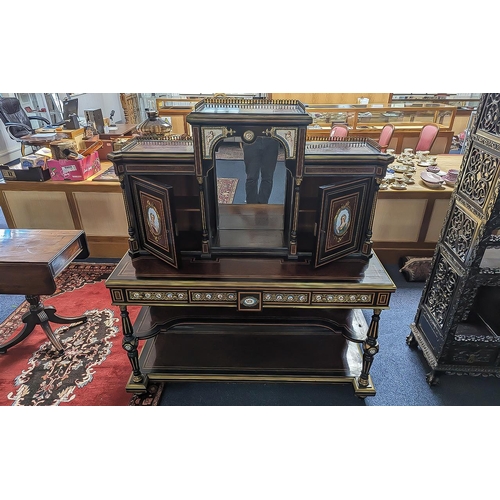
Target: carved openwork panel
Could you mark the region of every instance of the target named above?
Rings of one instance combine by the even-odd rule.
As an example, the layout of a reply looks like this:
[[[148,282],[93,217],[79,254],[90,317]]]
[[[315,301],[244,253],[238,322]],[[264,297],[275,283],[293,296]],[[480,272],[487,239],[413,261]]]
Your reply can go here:
[[[452,211],[447,229],[447,231],[444,236],[444,243],[463,261],[465,260],[472,243],[476,224],[474,220],[459,207],[455,205]]]
[[[428,294],[425,300],[426,305],[439,327],[443,327],[447,314],[447,312],[451,304],[452,298],[457,286],[458,281],[458,277],[448,262],[440,255],[436,262],[436,271],[433,281],[433,285]]]
[[[481,208],[483,208],[493,187],[493,181],[496,177],[496,173],[500,166],[500,162],[499,158],[492,156],[488,153],[473,147],[464,171],[460,186],[460,194],[464,195]]]
[[[478,127],[479,129],[494,135],[500,136],[500,93],[488,93],[484,105],[484,111],[479,122]]]
[[[434,371],[440,371],[475,374],[482,373],[500,374],[500,323],[498,311],[500,298],[500,93],[482,94],[480,105],[470,128],[472,132],[467,139],[462,169],[438,244],[432,271],[421,300],[415,323],[418,327],[417,342],[423,348],[426,359]]]

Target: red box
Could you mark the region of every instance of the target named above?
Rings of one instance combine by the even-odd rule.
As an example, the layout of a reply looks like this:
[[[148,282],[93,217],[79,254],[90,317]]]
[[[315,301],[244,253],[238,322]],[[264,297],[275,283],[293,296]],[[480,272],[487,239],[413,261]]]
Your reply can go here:
[[[101,168],[98,152],[97,151],[79,160],[55,160],[51,159],[47,161],[47,166],[50,172],[51,178],[58,181],[62,180],[81,181],[99,172]]]

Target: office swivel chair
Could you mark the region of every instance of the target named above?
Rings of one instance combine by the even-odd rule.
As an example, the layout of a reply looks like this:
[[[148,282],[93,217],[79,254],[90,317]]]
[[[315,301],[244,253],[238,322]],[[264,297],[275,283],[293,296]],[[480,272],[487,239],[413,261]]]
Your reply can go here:
[[[38,121],[47,125],[51,125],[50,121],[44,117],[40,116],[29,116],[21,106],[20,101],[14,97],[0,97],[0,117],[5,126],[10,138],[21,143],[21,155],[24,156],[26,146],[29,145],[35,148],[30,142],[29,136],[35,133],[35,128],[31,121]],[[55,125],[61,125],[63,122]]]

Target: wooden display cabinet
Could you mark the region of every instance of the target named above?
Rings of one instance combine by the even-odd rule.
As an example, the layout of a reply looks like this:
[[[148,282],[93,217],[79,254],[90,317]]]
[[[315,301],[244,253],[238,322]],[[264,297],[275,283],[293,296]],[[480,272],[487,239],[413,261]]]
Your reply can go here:
[[[375,104],[365,105],[350,104],[322,105],[310,105],[306,109],[313,119],[313,123],[308,127],[308,139],[315,138],[328,137],[333,123],[346,123],[350,129],[349,135],[357,137],[366,137],[377,140],[384,125],[391,123],[396,127],[389,147],[399,153],[405,148],[411,148],[415,146],[422,127],[429,123],[436,123],[440,128],[439,134],[432,149],[431,154],[449,153],[453,136],[453,126],[456,113],[456,107],[431,103],[403,103],[398,104],[379,105]]]
[[[178,135],[191,135],[191,129],[186,119],[188,114],[192,112],[195,106],[201,99],[197,98],[193,99],[183,98],[156,98],[156,106],[159,116],[164,117],[168,117],[172,126],[172,133]]]
[[[408,102],[415,103],[423,103],[421,102],[430,103],[443,104],[455,106],[458,108],[476,109],[480,101],[481,93],[475,93],[450,94],[422,93],[394,94],[390,93],[389,102],[394,103]]]
[[[295,99],[300,101],[309,105],[322,104],[353,104],[358,103],[358,99],[369,99],[369,103],[382,104],[386,105],[389,103],[391,94],[389,93],[374,93],[370,92],[348,93],[274,93],[267,94],[267,98],[280,100],[287,99]]]
[[[479,103],[481,94],[477,93],[447,94],[413,94],[390,94],[390,98],[389,102],[399,104],[408,102],[416,104],[423,103],[427,104],[432,103],[455,106],[457,109],[453,125],[453,129],[454,135],[458,135],[467,130],[472,113],[476,110]]]
[[[147,390],[147,380],[267,380],[352,382],[359,397],[376,394],[368,371],[378,350],[378,327],[380,312],[387,308],[395,287],[372,250],[372,227],[379,184],[393,158],[370,139],[306,142],[306,130],[312,120],[300,101],[253,101],[245,99],[207,99],[200,101],[186,118],[193,130],[193,139],[152,141],[138,138],[109,156],[121,181],[129,226],[129,251],[107,282],[114,304],[122,308],[125,347],[134,371],[126,389],[139,392]],[[261,141],[278,143],[284,175],[282,183],[275,188],[282,194],[281,202],[229,204],[219,202],[217,150],[233,137],[250,146]],[[129,322],[127,308],[131,304],[144,306],[135,326]],[[372,324],[366,326],[356,309],[373,308]],[[139,359],[137,346],[140,340],[152,340]],[[302,356],[305,349],[321,358]],[[324,348],[330,355],[321,356]]]
[[[136,139],[117,152],[108,155],[122,181],[128,210],[131,254],[151,253],[175,266],[179,263],[179,254],[187,253],[196,258],[215,258],[225,255],[269,255],[292,259],[310,259],[314,268],[346,255],[369,257],[371,253],[371,231],[378,185],[393,157],[380,151],[378,145],[369,140],[305,142],[306,128],[311,121],[302,104],[296,101],[272,101],[255,103],[245,100],[206,99],[187,118],[193,129],[193,140],[175,140],[155,141]],[[220,145],[228,138],[239,138],[243,143],[252,144],[259,136],[277,140],[283,153],[286,172],[282,205],[224,205],[217,202],[217,168],[214,155]],[[160,238],[150,226],[150,216],[163,222],[166,230]],[[347,218],[348,232],[340,234],[334,226],[343,215]]]

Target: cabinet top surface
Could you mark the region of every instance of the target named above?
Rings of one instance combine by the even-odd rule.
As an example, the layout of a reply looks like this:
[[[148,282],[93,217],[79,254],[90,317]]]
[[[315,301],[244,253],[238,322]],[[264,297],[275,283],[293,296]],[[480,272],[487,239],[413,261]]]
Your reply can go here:
[[[287,114],[295,115],[299,114],[304,115],[306,114],[304,106],[300,101],[264,100],[232,99],[205,99],[196,105],[194,113],[209,114],[262,114],[266,115]]]
[[[393,292],[397,289],[375,253],[367,263],[339,261],[334,262],[313,270],[309,263],[266,258],[243,259],[239,258],[223,258],[216,260],[184,260],[182,269],[177,270],[152,256],[143,256],[133,259],[126,253],[106,282],[107,287],[124,286],[156,287],[160,285],[175,286],[198,284],[205,286],[213,284],[220,288],[237,286],[241,288],[258,285],[291,287],[296,285],[302,288],[309,286],[316,288],[327,287],[349,290],[381,290]]]
[[[357,139],[351,138],[333,141],[310,141],[306,143],[305,150],[305,155],[309,156],[322,155],[320,156],[333,155],[337,156],[346,155],[369,155],[380,154],[380,150],[375,143],[371,143],[368,139],[362,138]],[[182,155],[184,154],[191,155],[195,152],[192,140],[159,140],[135,139],[128,144],[119,152],[115,152],[114,155],[118,156],[129,153],[141,155],[151,153]]]
[[[305,147],[305,155],[348,155],[371,155],[380,153],[380,150],[376,146],[371,144],[368,140],[362,138],[360,139],[347,139],[331,141],[307,141]]]
[[[167,154],[171,153],[175,154],[184,153],[193,154],[194,150],[193,143],[191,140],[156,140],[138,139],[132,141],[122,149],[123,152],[142,153],[163,153]]]

